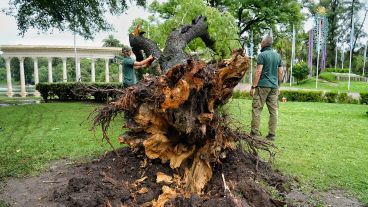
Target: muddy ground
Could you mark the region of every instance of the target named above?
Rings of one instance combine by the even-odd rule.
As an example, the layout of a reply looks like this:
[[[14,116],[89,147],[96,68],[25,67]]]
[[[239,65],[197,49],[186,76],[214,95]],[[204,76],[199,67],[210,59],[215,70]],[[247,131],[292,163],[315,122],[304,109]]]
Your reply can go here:
[[[119,149],[120,158],[113,153],[108,153],[99,159],[85,164],[71,164],[67,159],[52,163],[50,170],[36,177],[9,179],[0,194],[0,201],[3,200],[11,206],[123,206],[150,206],[151,201],[158,198],[161,193],[163,184],[156,182],[156,173],[161,172],[171,176],[175,172],[167,165],[157,160],[145,162],[145,155],[132,153],[128,148]],[[229,187],[236,199],[247,202],[251,206],[261,207],[274,206],[282,206],[286,203],[290,206],[314,206],[322,203],[327,206],[364,206],[355,199],[346,197],[343,191],[334,190],[327,192],[315,193],[308,195],[292,187],[295,186],[295,181],[284,176],[280,173],[273,171],[268,163],[259,162],[257,172],[255,162],[239,150],[228,154],[221,165],[215,166],[213,176],[205,189],[204,194],[200,196],[194,195],[185,197],[181,196],[167,202],[165,206],[234,206],[232,200],[225,196],[223,182],[221,174],[223,173]],[[137,184],[137,180],[146,177],[145,180]]]

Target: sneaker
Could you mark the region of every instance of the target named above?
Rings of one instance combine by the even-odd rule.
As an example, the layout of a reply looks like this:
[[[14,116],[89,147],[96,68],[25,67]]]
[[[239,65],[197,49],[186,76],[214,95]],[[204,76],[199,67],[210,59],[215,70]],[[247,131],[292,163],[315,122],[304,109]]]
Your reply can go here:
[[[274,137],[276,136],[272,134],[268,134],[266,137],[266,139],[271,140],[269,141],[274,141],[276,137]]]

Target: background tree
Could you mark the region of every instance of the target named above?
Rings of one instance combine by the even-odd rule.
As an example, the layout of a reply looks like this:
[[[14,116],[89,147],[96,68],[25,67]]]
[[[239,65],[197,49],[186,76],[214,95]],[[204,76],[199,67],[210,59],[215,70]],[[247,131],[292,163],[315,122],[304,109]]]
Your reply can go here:
[[[217,56],[225,57],[229,55],[231,50],[240,46],[237,40],[237,29],[234,18],[228,11],[221,12],[214,8],[208,6],[201,0],[168,0],[167,2],[161,3],[155,1],[150,5],[149,10],[152,14],[148,21],[136,20],[135,24],[142,23],[142,30],[146,32],[145,36],[158,43],[159,48],[164,48],[166,40],[171,31],[181,25],[189,24],[196,16],[202,15],[207,17],[208,29],[210,36],[216,41],[215,52]],[[214,54],[207,48],[201,39],[197,38],[188,45],[187,46],[188,52],[195,51],[205,57],[210,57]]]
[[[304,17],[301,12],[301,4],[296,0],[280,0],[270,1],[248,0],[206,0],[205,3],[220,10],[228,10],[237,20],[238,34],[239,38],[249,35],[249,31],[253,31],[256,43],[261,40],[261,35],[268,33],[271,29],[274,31],[279,30],[291,32],[291,25],[294,25],[299,28]],[[247,41],[243,41],[243,44],[248,43]]]
[[[113,15],[117,15],[122,13],[127,10],[128,4],[126,0],[77,0],[73,1],[65,0],[52,1],[40,0],[10,0],[9,2],[10,8],[5,10],[7,14],[15,17],[17,22],[19,33],[23,36],[29,28],[34,28],[40,31],[52,31],[54,28],[61,31],[69,30],[75,32],[79,35],[87,39],[92,39],[94,34],[101,31],[108,31],[113,30],[112,25],[106,21],[105,13],[109,13]],[[134,0],[138,6],[145,6],[146,0]]]
[[[304,62],[300,62],[296,64],[295,65],[293,68],[292,74],[295,79],[296,79],[298,85],[301,81],[307,79],[309,73],[309,69],[307,64]]]
[[[103,41],[103,45],[101,46],[106,47],[121,47],[122,45],[119,40],[114,37],[113,35],[109,35],[108,37],[102,40]]]

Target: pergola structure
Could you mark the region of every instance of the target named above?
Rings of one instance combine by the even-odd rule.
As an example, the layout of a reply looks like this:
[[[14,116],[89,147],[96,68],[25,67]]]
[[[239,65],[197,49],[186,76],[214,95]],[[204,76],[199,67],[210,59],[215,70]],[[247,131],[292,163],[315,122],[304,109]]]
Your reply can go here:
[[[27,96],[25,84],[24,65],[24,58],[31,57],[34,62],[34,80],[35,84],[39,83],[38,66],[38,58],[43,57],[48,57],[48,82],[53,82],[52,71],[52,57],[61,58],[63,62],[63,82],[67,82],[67,68],[66,66],[67,58],[71,58],[76,59],[77,64],[76,71],[76,81],[81,81],[80,60],[82,58],[86,58],[91,59],[91,81],[95,83],[95,60],[98,58],[105,59],[105,81],[109,83],[109,60],[115,58],[113,57],[121,52],[121,48],[115,47],[77,47],[77,56],[75,57],[75,48],[72,46],[29,45],[28,45],[0,45],[0,51],[2,51],[6,62],[7,86],[7,95],[10,97],[14,95],[12,87],[10,64],[12,58],[18,58],[20,63],[20,96],[23,97]],[[122,82],[122,66],[119,64],[119,82]],[[34,95],[39,97],[39,92],[35,91]]]

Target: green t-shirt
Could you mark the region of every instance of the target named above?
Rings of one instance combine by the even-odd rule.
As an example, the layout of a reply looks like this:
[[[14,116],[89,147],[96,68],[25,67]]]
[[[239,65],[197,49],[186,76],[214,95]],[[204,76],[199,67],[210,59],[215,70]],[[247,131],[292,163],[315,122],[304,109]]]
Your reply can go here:
[[[123,77],[124,75],[123,83],[129,86],[130,86],[136,83],[135,81],[136,81],[135,73],[134,68],[134,60],[130,57],[119,57],[120,60],[123,67]]]
[[[257,86],[261,87],[272,88],[278,88],[278,68],[281,67],[281,58],[279,54],[273,51],[271,47],[264,47],[266,48],[262,48],[261,52],[258,56],[257,61],[257,65],[263,65],[263,67],[260,79]]]

